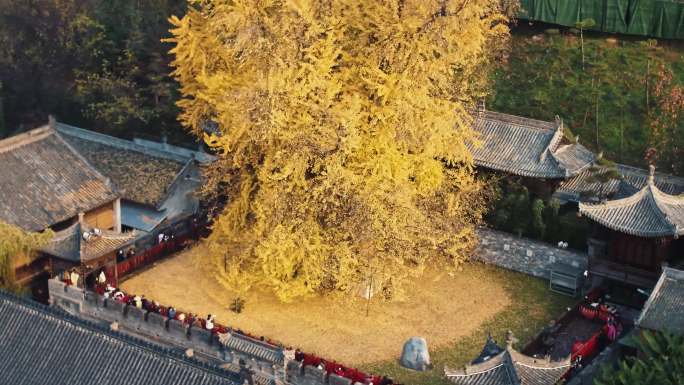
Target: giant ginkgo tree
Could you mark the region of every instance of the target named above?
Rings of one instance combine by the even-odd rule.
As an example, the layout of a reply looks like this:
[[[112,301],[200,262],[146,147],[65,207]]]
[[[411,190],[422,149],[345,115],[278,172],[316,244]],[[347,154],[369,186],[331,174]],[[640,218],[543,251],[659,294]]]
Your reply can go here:
[[[474,228],[485,208],[481,183],[474,177],[473,160],[466,144],[478,140],[471,126],[470,107],[486,92],[488,71],[499,48],[508,40],[508,29],[498,0],[397,0],[375,1],[341,0],[197,0],[182,19],[171,18],[175,76],[182,88],[180,121],[214,148],[220,159],[208,172],[207,189],[228,198],[228,203],[214,223],[208,246],[218,279],[229,289],[240,290],[254,284],[271,289],[284,301],[314,293],[349,292],[369,282],[389,295],[399,293],[405,278],[420,273],[427,264],[453,269],[466,259],[476,241]]]

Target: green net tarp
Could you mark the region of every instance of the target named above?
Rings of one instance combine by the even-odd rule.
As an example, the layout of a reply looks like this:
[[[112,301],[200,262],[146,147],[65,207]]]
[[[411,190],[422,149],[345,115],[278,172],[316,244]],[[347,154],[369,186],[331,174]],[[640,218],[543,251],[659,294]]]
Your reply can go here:
[[[673,0],[521,0],[521,8],[518,17],[521,19],[538,21],[572,27],[584,20],[593,19],[595,23],[590,29],[606,32],[631,34],[670,39],[684,39],[684,0],[677,1]]]

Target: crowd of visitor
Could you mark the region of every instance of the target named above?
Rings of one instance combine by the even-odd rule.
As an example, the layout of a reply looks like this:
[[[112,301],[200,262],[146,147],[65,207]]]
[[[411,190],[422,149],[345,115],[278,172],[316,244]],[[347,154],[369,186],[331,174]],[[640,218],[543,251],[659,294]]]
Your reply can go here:
[[[277,349],[282,345],[263,337],[256,337],[239,329],[232,329],[216,322],[215,315],[209,313],[205,319],[193,313],[180,311],[173,306],[164,306],[141,295],[127,293],[115,286],[116,282],[111,279],[114,277],[108,277],[104,269],[95,274],[94,290],[105,298],[114,300],[139,309],[158,314],[178,321],[190,327],[204,329],[214,333],[236,333]],[[394,382],[386,376],[379,376],[369,375],[358,370],[351,368],[308,354],[295,350],[294,359],[301,362],[306,366],[310,365],[326,371],[327,374],[334,374],[365,385],[390,385]],[[170,233],[166,234],[160,233],[157,237],[157,244],[144,253],[155,254],[162,253],[168,249],[175,250],[180,247],[174,234]],[[59,278],[68,285],[78,285],[83,279],[76,267],[61,274]],[[137,257],[135,249],[131,247],[127,250],[118,250],[117,255],[117,262],[128,262]],[[197,220],[193,218],[193,236],[198,234]],[[89,281],[88,286],[93,288],[93,282]],[[121,268],[118,276],[122,275]]]
[[[190,327],[204,329],[214,333],[236,333],[276,348],[281,345],[262,336],[257,338],[239,329],[232,329],[216,322],[215,315],[209,313],[205,319],[196,314],[177,310],[174,306],[164,306],[155,301],[147,299],[144,294],[131,294],[111,285],[107,278],[106,274],[103,269],[97,275],[94,290],[107,299],[111,299],[139,309],[153,313],[157,313],[180,322]],[[350,379],[355,383],[359,383],[367,385],[390,385],[394,382],[387,377],[370,375],[353,368],[346,367],[333,361],[329,361],[314,355],[295,350],[294,359],[300,362],[305,366],[315,366],[329,374],[333,374]],[[61,280],[70,286],[81,279],[77,269],[62,273]]]
[[[190,327],[204,329],[216,333],[236,333],[275,347],[283,346],[263,337],[256,337],[239,329],[232,329],[216,322],[215,315],[209,313],[205,319],[193,313],[180,311],[172,306],[164,306],[155,301],[148,300],[145,295],[129,294],[107,283],[106,277],[102,271],[98,278],[95,290],[101,295],[140,309],[160,314],[170,319],[174,319]],[[365,385],[390,385],[394,383],[387,377],[369,375],[353,368],[349,368],[334,362],[295,350],[294,359],[301,362],[306,366],[309,365],[317,367],[329,374],[335,374]]]
[[[368,385],[389,385],[394,384],[392,380],[386,376],[377,376],[365,373],[353,368],[346,367],[333,361],[329,361],[311,354],[304,353],[298,350],[296,350],[293,358],[297,361],[302,362],[303,366],[312,366],[316,367],[320,370],[324,370],[328,374],[334,374],[352,380],[352,383],[358,383]]]
[[[174,319],[181,322],[185,325],[195,328],[207,329],[213,333],[225,333],[229,331],[229,328],[215,322],[215,315],[209,314],[205,319],[196,314],[177,311],[173,306],[165,306],[161,305],[156,301],[149,300],[143,295],[125,293],[125,292],[111,285],[99,280],[95,288],[96,292],[108,299],[112,299],[136,308],[147,311],[151,313],[158,313],[170,319]]]

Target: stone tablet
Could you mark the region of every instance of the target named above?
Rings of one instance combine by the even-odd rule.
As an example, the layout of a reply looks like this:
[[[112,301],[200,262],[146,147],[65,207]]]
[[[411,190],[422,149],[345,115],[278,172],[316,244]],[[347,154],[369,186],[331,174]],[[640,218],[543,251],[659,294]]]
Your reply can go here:
[[[431,368],[430,356],[428,350],[426,339],[419,337],[412,337],[404,344],[400,362],[401,365],[407,368],[420,371],[424,371]]]

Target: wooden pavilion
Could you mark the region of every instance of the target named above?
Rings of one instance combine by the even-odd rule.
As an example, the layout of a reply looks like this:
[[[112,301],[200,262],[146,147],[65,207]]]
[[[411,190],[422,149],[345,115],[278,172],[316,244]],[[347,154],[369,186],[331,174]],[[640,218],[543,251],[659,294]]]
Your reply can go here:
[[[451,382],[458,385],[555,385],[571,368],[570,356],[558,361],[552,361],[547,358],[536,358],[524,355],[512,348],[515,339],[509,330],[505,347],[499,347],[490,336],[487,340],[480,355],[462,370],[444,369],[447,379]]]
[[[664,266],[678,263],[684,252],[684,241],[680,238],[684,233],[684,196],[667,194],[658,187],[655,181],[655,168],[651,166],[646,186],[626,197],[594,204],[579,203],[579,213],[592,221],[592,230],[588,242],[589,272],[592,276],[638,288],[653,288]]]

